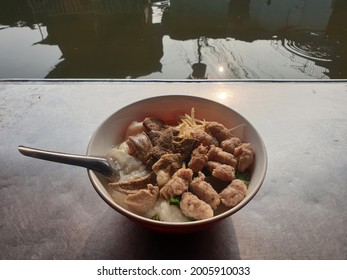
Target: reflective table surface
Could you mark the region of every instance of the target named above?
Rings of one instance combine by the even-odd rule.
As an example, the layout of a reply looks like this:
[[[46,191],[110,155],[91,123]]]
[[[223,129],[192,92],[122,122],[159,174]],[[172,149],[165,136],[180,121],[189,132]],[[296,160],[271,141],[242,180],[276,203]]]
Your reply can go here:
[[[347,108],[347,82],[241,82],[103,81],[1,81],[0,89],[0,259],[347,259]],[[251,202],[234,215],[206,231],[180,235],[151,232],[128,220],[116,212],[99,197],[90,183],[85,169],[23,157],[16,149],[20,144],[44,149],[84,154],[93,131],[107,117],[122,106],[150,96],[179,94],[201,96],[226,104],[246,117],[256,128],[265,142],[269,159],[266,177],[261,189]]]

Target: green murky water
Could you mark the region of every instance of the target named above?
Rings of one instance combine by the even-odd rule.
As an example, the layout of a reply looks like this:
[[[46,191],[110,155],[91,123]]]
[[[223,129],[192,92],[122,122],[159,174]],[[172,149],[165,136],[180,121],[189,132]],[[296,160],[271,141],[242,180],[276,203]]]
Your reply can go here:
[[[187,0],[155,1],[133,0],[0,0],[0,78],[88,78],[143,79],[347,79],[347,1],[342,0]]]

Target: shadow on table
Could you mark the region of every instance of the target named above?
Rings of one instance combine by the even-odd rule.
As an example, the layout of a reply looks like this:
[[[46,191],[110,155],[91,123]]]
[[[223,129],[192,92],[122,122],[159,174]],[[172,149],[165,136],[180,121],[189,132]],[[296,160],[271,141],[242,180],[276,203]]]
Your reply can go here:
[[[94,231],[91,233],[84,246],[76,257],[76,259],[115,259],[132,260],[136,259],[149,260],[155,259],[162,260],[194,259],[201,260],[234,259],[241,259],[232,221],[230,218],[219,223],[206,231],[187,234],[170,234],[153,232],[139,226],[120,215],[116,217],[108,212],[96,226]]]

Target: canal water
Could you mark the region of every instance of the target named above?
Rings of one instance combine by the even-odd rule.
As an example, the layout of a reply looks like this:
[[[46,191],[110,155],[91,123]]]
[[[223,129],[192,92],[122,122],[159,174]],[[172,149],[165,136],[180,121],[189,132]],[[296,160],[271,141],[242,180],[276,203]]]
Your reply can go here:
[[[166,79],[347,79],[347,0],[169,0],[165,1],[135,0],[0,0],[0,79],[63,78]]]

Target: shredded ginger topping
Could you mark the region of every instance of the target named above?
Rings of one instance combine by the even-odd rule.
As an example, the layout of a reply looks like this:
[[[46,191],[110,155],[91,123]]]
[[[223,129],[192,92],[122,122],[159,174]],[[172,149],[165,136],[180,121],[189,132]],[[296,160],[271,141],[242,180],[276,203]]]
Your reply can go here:
[[[191,108],[191,115],[185,114],[184,116],[180,117],[180,122],[176,127],[179,131],[178,137],[185,138],[192,138],[191,133],[192,132],[197,129],[202,129],[204,132],[205,128],[206,122],[205,120],[200,120],[195,118],[195,108]]]

